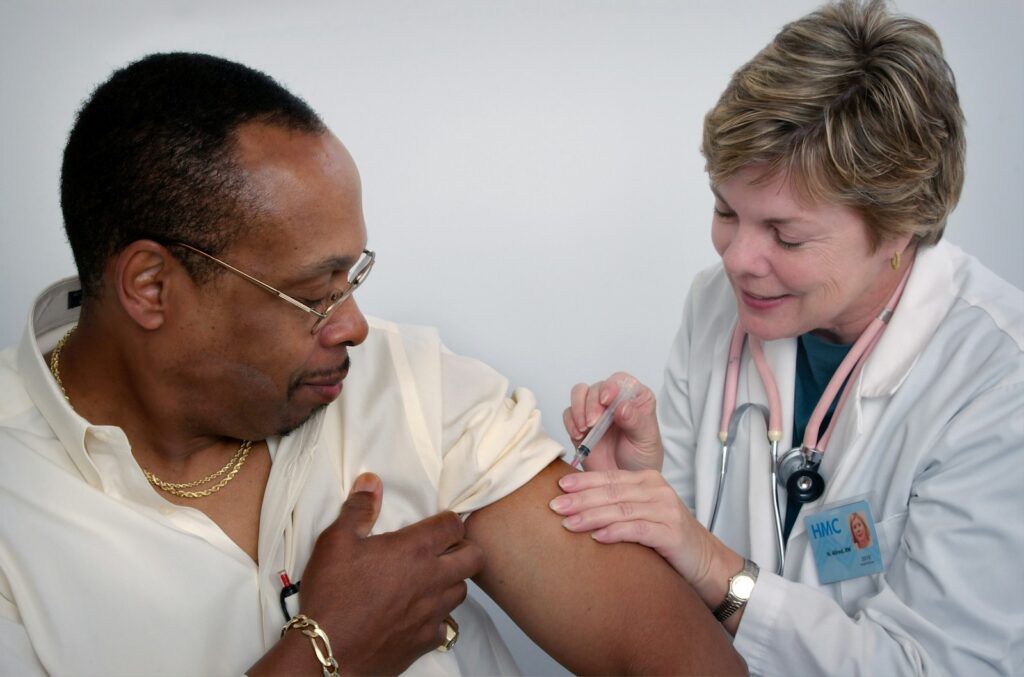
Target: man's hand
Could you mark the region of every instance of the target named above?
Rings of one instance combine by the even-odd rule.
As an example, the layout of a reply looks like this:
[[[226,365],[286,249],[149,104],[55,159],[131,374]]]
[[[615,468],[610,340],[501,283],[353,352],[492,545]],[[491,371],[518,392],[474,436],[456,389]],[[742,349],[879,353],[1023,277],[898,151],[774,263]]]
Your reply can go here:
[[[358,478],[336,521],[321,534],[302,577],[301,612],[317,622],[329,638],[343,674],[395,674],[403,671],[418,657],[442,644],[445,638],[444,618],[466,598],[467,590],[465,579],[478,573],[484,560],[481,549],[465,540],[463,522],[452,512],[444,512],[394,532],[368,536],[380,511],[383,489],[379,477],[366,473]],[[296,631],[289,632],[248,674],[306,670],[315,675],[319,667],[309,640]]]

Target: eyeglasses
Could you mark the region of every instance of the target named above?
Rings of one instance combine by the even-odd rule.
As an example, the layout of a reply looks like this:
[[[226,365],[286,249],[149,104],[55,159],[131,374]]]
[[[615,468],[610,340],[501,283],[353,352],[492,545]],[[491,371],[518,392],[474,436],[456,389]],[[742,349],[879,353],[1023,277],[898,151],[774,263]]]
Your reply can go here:
[[[329,295],[321,299],[311,306],[288,295],[221,260],[193,246],[180,241],[167,244],[182,247],[202,256],[301,310],[313,315],[316,319],[310,333],[315,335],[323,324],[340,305],[344,303],[367,278],[375,262],[375,252],[365,249],[347,274],[348,286],[344,289],[333,289]]]

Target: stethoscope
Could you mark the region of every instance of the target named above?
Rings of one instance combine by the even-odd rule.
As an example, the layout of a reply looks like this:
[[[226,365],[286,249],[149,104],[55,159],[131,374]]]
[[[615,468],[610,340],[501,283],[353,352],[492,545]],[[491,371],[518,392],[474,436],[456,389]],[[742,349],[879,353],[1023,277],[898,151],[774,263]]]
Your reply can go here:
[[[801,445],[779,455],[779,443],[783,435],[781,420],[781,400],[774,376],[767,362],[760,340],[746,333],[738,321],[732,335],[728,356],[721,422],[718,435],[721,444],[719,478],[708,529],[714,531],[724,488],[731,441],[735,439],[740,422],[745,414],[751,411],[759,411],[765,419],[771,459],[770,477],[777,550],[777,574],[782,574],[785,550],[778,487],[785,486],[788,497],[801,504],[816,501],[825,491],[825,481],[818,469],[840,413],[868,357],[878,342],[905,288],[912,265],[907,270],[884,308],[862,333],[834,373],[808,421]],[[745,341],[749,344],[752,358],[767,395],[768,406],[749,402],[736,406],[740,364]],[[820,426],[837,394],[839,398],[827,430],[818,438]]]

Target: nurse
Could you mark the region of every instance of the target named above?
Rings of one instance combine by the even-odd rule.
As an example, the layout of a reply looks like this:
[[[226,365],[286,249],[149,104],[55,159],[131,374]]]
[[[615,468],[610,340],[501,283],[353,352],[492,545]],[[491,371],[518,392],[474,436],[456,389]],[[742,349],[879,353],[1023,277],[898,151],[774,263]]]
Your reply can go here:
[[[615,411],[615,425],[588,457],[584,472],[567,475],[550,507],[565,517],[564,527],[604,543],[631,541],[653,547],[690,583],[729,633],[754,674],[1022,674],[1024,668],[1024,588],[1019,579],[1024,555],[1024,295],[942,238],[947,218],[959,199],[964,170],[964,123],[952,75],[935,32],[919,21],[891,14],[881,2],[831,4],[785,27],[768,46],[737,72],[705,120],[702,146],[714,201],[711,236],[722,263],[697,275],[690,292],[657,403],[648,389]],[[622,374],[574,388],[563,421],[577,444],[617,392]],[[723,434],[730,452],[728,471],[720,486]],[[851,534],[851,514],[863,516],[865,533]],[[753,408],[733,416],[748,401],[765,408]]]

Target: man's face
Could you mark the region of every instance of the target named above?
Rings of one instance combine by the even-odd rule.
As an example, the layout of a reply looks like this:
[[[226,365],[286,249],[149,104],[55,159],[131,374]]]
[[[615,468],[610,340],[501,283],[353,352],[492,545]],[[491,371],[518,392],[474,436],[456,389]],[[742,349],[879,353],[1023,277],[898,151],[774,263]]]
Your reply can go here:
[[[314,335],[310,333],[316,318],[238,276],[225,271],[194,291],[196,303],[178,322],[176,335],[182,343],[168,377],[185,380],[180,407],[192,413],[196,427],[251,440],[290,432],[339,395],[349,364],[347,347],[362,343],[369,328],[353,297],[341,304]],[[314,135],[251,122],[238,130],[238,158],[258,207],[255,227],[218,256],[222,260],[309,306],[347,284],[347,274],[367,245],[358,174],[353,161],[341,143],[331,134]]]

